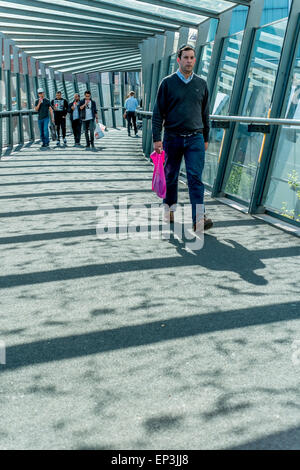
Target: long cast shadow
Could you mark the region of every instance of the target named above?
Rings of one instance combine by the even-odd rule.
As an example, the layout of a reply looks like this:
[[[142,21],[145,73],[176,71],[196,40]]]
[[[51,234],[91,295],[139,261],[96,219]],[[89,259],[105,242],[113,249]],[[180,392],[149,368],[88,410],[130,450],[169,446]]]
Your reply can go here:
[[[63,231],[38,233],[26,235],[21,235],[4,237],[0,238],[0,245],[19,243],[23,243],[41,241],[58,239],[79,237],[88,236],[96,236],[96,227],[91,229],[86,229]],[[237,225],[248,226],[263,225],[263,222],[259,223],[255,221],[232,221],[228,222],[215,222],[214,227],[227,227]],[[127,226],[116,227],[116,234],[121,234],[127,233]],[[101,206],[101,210],[111,209],[111,206]],[[162,230],[164,226],[160,225],[160,230]],[[96,206],[92,209],[96,212]],[[52,212],[46,211],[43,213],[50,213]],[[141,229],[146,227],[141,226]],[[65,210],[60,212],[66,212]],[[59,212],[58,210],[55,212]]]
[[[109,173],[109,174],[113,173],[116,174],[116,171],[112,170],[86,171],[81,171],[77,170],[79,171],[58,171],[60,172],[53,171],[22,173],[13,173],[1,174],[1,179],[2,177],[27,176],[44,175],[63,174],[104,174]],[[151,173],[151,169],[147,170],[127,170],[122,172],[122,174],[128,174]],[[125,177],[124,180],[125,182]]]
[[[139,167],[137,166],[145,167],[147,164],[146,160],[145,162],[140,164],[136,163],[132,164],[120,164],[114,163],[113,160],[111,164],[85,164],[83,163],[79,164],[72,162],[69,164],[56,164],[50,165],[52,164],[48,163],[41,165],[14,165],[12,166],[4,164],[4,168],[15,168],[13,169],[22,168],[39,168],[54,167],[52,168],[61,167],[79,167],[83,168],[88,167],[113,167]]]
[[[44,340],[8,347],[6,351],[6,365],[0,365],[0,370],[4,372],[23,367],[81,357],[86,357],[91,355],[163,342],[181,338],[186,338],[220,331],[233,330],[248,327],[291,321],[299,318],[299,311],[300,303],[298,302],[297,309],[293,307],[294,303],[285,303],[274,305],[254,307],[238,310],[231,310],[215,313],[180,317],[163,320],[165,327],[162,329],[162,320],[143,324],[122,327],[109,330],[92,332],[83,334],[56,338],[48,338]]]
[[[267,281],[261,276],[255,273],[254,271],[265,267],[260,258],[278,258],[286,256],[289,257],[299,255],[300,247],[291,247],[269,250],[262,250],[250,251],[238,243],[233,240],[228,240],[230,245],[222,243],[212,236],[205,236],[205,242],[204,249],[200,250],[196,255],[185,250],[184,245],[176,240],[170,240],[177,250],[180,256],[163,258],[149,259],[140,259],[128,261],[119,261],[108,264],[92,264],[66,268],[57,269],[49,271],[41,271],[29,273],[8,275],[0,277],[0,289],[29,285],[33,285],[60,281],[103,276],[114,274],[152,270],[157,270],[175,268],[180,268],[188,266],[197,266],[205,268],[212,271],[221,271],[236,272],[242,279],[251,284],[256,285],[266,285]]]
[[[132,182],[142,182],[149,181],[150,178],[126,178],[126,180],[123,178],[115,179],[83,179],[81,180],[77,179],[69,180],[51,180],[43,181],[45,180],[32,181],[0,183],[0,187],[3,186],[14,186],[35,185],[39,185],[50,184],[57,185],[55,184],[76,183],[95,183],[118,182],[125,182],[123,183]]]
[[[124,190],[119,190],[115,189],[111,190],[101,190],[79,191],[63,191],[59,192],[57,191],[41,193],[27,193],[12,195],[0,196],[0,199],[17,199],[30,198],[34,198],[39,197],[37,198],[52,196],[68,196],[90,194],[121,194],[144,193],[148,193],[153,191],[150,189],[129,189]]]
[[[271,435],[265,436],[259,439],[237,446],[229,448],[228,450],[300,450],[300,427],[295,427],[284,431],[276,433]]]
[[[0,213],[0,218],[15,217],[22,217],[36,215],[50,214],[61,213],[89,211],[97,211],[98,206],[76,206],[72,207],[56,208],[43,209],[31,210],[27,211],[7,212]],[[207,201],[204,205],[222,205],[216,201]],[[111,206],[106,206],[101,204],[101,209],[105,210],[111,208]],[[143,204],[143,207],[151,208],[151,204]]]

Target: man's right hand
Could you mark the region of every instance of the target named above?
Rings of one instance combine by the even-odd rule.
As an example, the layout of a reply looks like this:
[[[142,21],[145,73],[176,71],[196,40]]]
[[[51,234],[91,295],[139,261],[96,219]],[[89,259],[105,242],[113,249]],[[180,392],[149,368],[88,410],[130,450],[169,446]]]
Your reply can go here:
[[[163,146],[162,141],[156,141],[158,142],[154,142],[154,151],[159,154],[162,152],[163,148]]]

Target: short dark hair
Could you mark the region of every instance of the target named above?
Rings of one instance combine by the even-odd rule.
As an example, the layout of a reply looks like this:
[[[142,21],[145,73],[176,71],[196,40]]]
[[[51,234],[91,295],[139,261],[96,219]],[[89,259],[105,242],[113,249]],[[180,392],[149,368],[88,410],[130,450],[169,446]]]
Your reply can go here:
[[[193,46],[186,44],[181,45],[178,49],[177,54],[178,59],[179,58],[181,58],[182,54],[182,52],[191,50],[195,52],[195,48]]]
[[[58,90],[57,89],[56,93],[61,94],[62,94],[62,92]]]
[[[88,90],[86,90],[84,94],[87,95],[85,94],[90,94],[91,96],[91,92]]]

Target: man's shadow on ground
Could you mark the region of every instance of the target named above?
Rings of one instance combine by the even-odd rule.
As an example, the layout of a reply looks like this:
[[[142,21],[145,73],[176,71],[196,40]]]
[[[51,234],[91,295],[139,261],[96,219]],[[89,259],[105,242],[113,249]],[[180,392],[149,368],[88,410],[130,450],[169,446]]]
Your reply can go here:
[[[250,251],[241,244],[232,239],[225,239],[221,243],[216,237],[205,232],[204,237],[204,243],[202,249],[190,250],[186,248],[193,240],[186,238],[183,225],[174,223],[173,231],[171,226],[170,238],[165,240],[174,246],[177,252],[184,259],[184,265],[199,265],[213,271],[223,271],[236,272],[245,281],[251,284],[259,286],[267,285],[268,281],[263,276],[259,275],[253,271],[265,268],[265,265],[254,251]],[[182,238],[178,239],[174,234],[174,228],[176,233],[182,233]]]

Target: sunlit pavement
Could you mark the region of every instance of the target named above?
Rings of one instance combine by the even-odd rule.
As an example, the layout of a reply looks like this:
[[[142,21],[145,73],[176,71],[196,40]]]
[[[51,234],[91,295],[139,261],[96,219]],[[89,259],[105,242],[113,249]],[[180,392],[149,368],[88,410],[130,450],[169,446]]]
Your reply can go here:
[[[204,248],[196,252],[186,250],[183,240],[173,237],[169,240],[131,237],[99,239],[96,235],[96,208],[118,203],[118,197],[127,197],[129,203],[153,204],[159,201],[151,189],[152,167],[142,156],[141,139],[129,138],[125,130],[111,130],[96,145],[96,152],[74,147],[70,137],[67,148],[52,146],[43,151],[35,144],[3,158],[0,163],[0,194],[1,324],[0,339],[6,346],[6,365],[0,365],[0,449],[218,449],[235,448],[300,449],[300,379],[299,266],[300,244],[298,239],[207,197],[206,213],[214,220],[214,227],[206,234]],[[188,202],[188,190],[180,185],[180,202]]]

